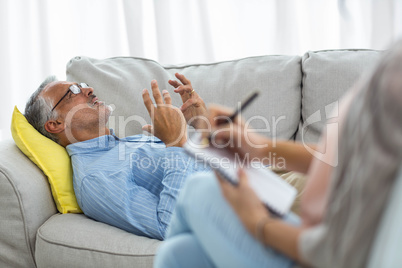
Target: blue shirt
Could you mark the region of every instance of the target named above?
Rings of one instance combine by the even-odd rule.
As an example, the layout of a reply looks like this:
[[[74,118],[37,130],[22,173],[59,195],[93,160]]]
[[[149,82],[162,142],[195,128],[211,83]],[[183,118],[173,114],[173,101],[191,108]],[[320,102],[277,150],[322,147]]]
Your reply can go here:
[[[166,147],[164,143],[154,136],[137,135],[120,139],[112,134],[81,142],[68,145],[67,150],[72,160],[74,189],[79,206],[87,216],[99,221],[115,226],[135,234],[164,240],[166,230],[176,203],[176,199],[188,174],[206,169],[200,164],[196,165],[195,160],[186,154],[182,148],[176,147]]]

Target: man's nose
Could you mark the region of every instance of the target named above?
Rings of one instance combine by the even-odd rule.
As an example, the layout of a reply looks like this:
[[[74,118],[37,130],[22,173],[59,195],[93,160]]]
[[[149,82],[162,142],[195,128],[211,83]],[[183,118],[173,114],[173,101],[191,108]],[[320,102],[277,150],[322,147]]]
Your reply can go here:
[[[81,88],[82,93],[86,96],[88,97],[93,94],[93,90],[94,91],[92,87],[88,87],[86,88]]]

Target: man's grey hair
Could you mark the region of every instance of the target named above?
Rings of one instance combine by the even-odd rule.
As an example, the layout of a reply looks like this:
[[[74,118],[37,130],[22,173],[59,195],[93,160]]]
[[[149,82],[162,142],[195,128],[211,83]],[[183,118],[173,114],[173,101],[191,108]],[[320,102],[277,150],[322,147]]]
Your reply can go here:
[[[45,124],[48,120],[52,119],[56,119],[58,116],[56,111],[52,111],[52,102],[40,95],[41,93],[48,84],[53,82],[58,81],[56,76],[49,76],[43,81],[39,87],[31,96],[26,104],[25,111],[25,116],[29,123],[38,131],[43,135],[48,138],[58,143],[60,141],[55,134],[47,132],[45,128]]]

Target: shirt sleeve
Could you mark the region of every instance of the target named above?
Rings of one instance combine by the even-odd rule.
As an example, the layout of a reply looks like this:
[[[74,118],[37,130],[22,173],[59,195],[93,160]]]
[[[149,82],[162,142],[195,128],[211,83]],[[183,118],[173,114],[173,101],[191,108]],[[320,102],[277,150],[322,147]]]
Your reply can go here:
[[[174,147],[168,147],[165,153],[163,171],[163,181],[162,179],[163,189],[160,194],[160,201],[157,208],[159,222],[160,232],[164,237],[172,216],[180,190],[183,186],[189,174],[193,173],[195,164],[194,159],[186,154],[182,148]]]

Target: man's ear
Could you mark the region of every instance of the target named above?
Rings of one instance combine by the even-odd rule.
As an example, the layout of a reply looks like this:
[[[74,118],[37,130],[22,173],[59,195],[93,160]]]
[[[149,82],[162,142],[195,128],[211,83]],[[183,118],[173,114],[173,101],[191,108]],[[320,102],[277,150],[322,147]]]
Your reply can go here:
[[[56,134],[61,132],[64,131],[65,127],[65,126],[64,122],[57,120],[48,120],[45,124],[45,128],[47,132]]]

